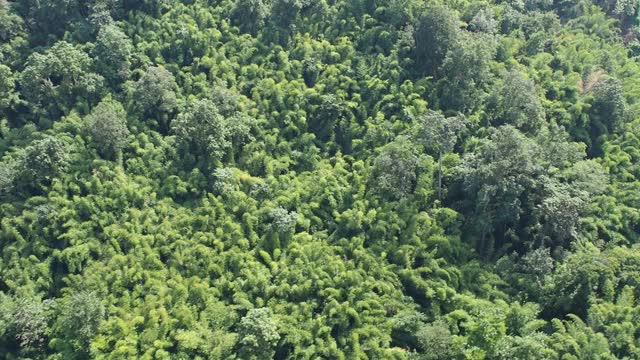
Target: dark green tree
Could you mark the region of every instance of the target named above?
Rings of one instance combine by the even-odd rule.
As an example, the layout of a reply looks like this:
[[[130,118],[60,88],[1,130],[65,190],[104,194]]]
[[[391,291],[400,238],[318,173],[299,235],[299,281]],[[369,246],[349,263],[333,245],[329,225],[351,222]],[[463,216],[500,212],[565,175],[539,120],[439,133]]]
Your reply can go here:
[[[429,111],[427,114],[418,118],[417,123],[416,135],[419,142],[423,145],[425,149],[434,151],[437,155],[438,159],[438,199],[442,199],[442,157],[444,153],[453,151],[458,139],[460,133],[466,129],[466,118],[461,115],[450,117],[445,117],[441,112]]]
[[[16,339],[21,347],[26,351],[43,348],[46,344],[49,322],[52,316],[52,311],[55,304],[50,300],[46,300],[42,301],[33,299],[20,299],[16,304],[13,315],[13,323],[15,327],[15,333]]]
[[[56,318],[54,328],[62,341],[61,346],[68,356],[76,358],[87,358],[89,354],[91,340],[97,333],[98,327],[105,317],[106,313],[105,308],[98,296],[93,292],[82,291],[74,294],[64,299],[61,303],[58,310],[59,314]]]
[[[17,173],[16,172],[16,166],[15,162],[3,161],[5,162],[0,163],[0,196],[11,194],[13,189],[16,184]]]
[[[20,34],[24,31],[24,22],[22,18],[17,14],[13,10],[13,3],[11,3],[6,0],[0,0],[0,40],[9,43],[10,39],[11,40]]]
[[[430,6],[418,16],[414,34],[415,48],[415,55],[414,59],[416,66],[420,73],[435,76],[450,50],[457,46],[458,39],[460,35],[459,22],[457,15],[449,8],[445,5]]]
[[[249,33],[255,36],[258,32],[265,24],[271,13],[271,2],[263,0],[236,0],[232,12],[232,18],[237,26],[239,26],[242,31]]]
[[[494,16],[493,11],[487,8],[483,8],[478,11],[469,24],[469,30],[476,32],[482,32],[492,34],[496,33],[498,29],[498,23]]]
[[[83,2],[78,0],[25,0],[19,2],[24,17],[32,33],[37,34],[40,41],[45,41],[51,38],[58,38],[63,35],[66,30],[75,23],[82,20]]]
[[[228,125],[225,119],[219,114],[216,105],[210,100],[196,100],[190,103],[189,110],[178,115],[172,125],[172,129],[179,143],[185,151],[196,158],[199,165],[212,166],[220,161],[230,146],[230,133]]]
[[[245,359],[254,359],[258,360],[265,359],[272,359],[275,353],[274,348],[280,338],[278,331],[278,326],[273,317],[272,311],[267,308],[261,308],[257,309],[251,309],[240,321],[238,332],[239,355]]]
[[[107,81],[113,86],[127,79],[130,73],[131,61],[133,50],[133,46],[129,38],[115,25],[110,24],[101,28],[98,34],[95,47],[92,52],[96,65],[97,72],[104,76]]]
[[[419,328],[415,335],[418,341],[420,350],[420,354],[417,358],[422,360],[437,360],[452,359],[459,355],[456,350],[452,335],[447,325],[441,321],[437,321],[430,324],[426,324]]]
[[[271,219],[271,227],[276,231],[280,233],[287,233],[294,229],[297,220],[298,214],[294,211],[290,212],[285,209],[280,207],[274,209],[269,212],[269,216]]]
[[[5,110],[18,103],[19,102],[19,98],[15,88],[15,78],[10,68],[4,65],[0,64],[0,113]]]
[[[151,66],[147,70],[135,84],[134,86],[131,100],[136,108],[145,116],[149,117],[155,120],[159,126],[159,130],[164,133],[169,130],[169,121],[178,105],[176,92],[177,86],[174,76],[166,68],[159,66]]]
[[[126,143],[129,132],[126,119],[126,112],[120,103],[107,97],[98,104],[87,117],[87,128],[101,155],[113,159],[118,158]]]
[[[408,140],[404,139],[399,139],[389,144],[382,148],[379,155],[373,160],[372,169],[370,180],[374,189],[383,196],[398,200],[405,198],[411,194],[415,190],[419,167],[419,157],[416,150]]]
[[[523,206],[528,203],[527,197],[531,197],[539,186],[539,176],[541,169],[536,160],[539,155],[539,149],[537,145],[512,126],[503,126],[496,129],[493,135],[483,143],[479,152],[465,156],[459,168],[459,175],[464,185],[465,194],[470,201],[472,217],[472,232],[478,236],[478,250],[488,252],[504,244],[518,239],[507,239],[519,223],[521,216],[525,215]],[[485,243],[487,236],[493,236],[495,243]]]
[[[540,129],[544,123],[545,119],[545,113],[540,100],[536,92],[535,85],[532,81],[528,79],[520,72],[513,70],[503,74],[497,86],[495,86],[488,101],[489,115],[492,119],[492,124],[496,126],[506,124],[510,124],[527,133],[534,133]]]
[[[65,169],[69,166],[70,157],[68,147],[61,141],[54,137],[48,137],[36,141],[26,149],[23,156],[18,162],[16,172],[16,179],[18,187],[26,187],[27,191],[39,190],[42,186],[46,186],[50,185],[53,179],[63,174]]]
[[[603,140],[601,136],[609,134],[619,129],[625,118],[627,111],[627,106],[623,93],[622,82],[617,78],[605,76],[604,78],[598,81],[588,90],[587,94],[591,99],[592,106],[589,112],[590,121],[589,126],[590,139],[586,139],[591,143],[589,150],[590,155],[600,155],[602,151],[601,146]]]
[[[36,114],[46,116],[51,120],[69,112],[74,106],[79,105],[85,107],[95,101],[102,90],[103,78],[99,75],[91,72],[92,66],[92,60],[88,55],[71,44],[61,41],[56,43],[44,53],[32,53],[26,61],[26,66],[20,75],[19,81],[22,94]]]
[[[308,125],[309,131],[314,133],[320,141],[327,141],[333,137],[336,130],[336,125],[344,115],[345,110],[343,104],[333,95],[323,95],[320,99],[320,103],[314,113],[310,117]]]
[[[447,54],[441,68],[442,77],[438,84],[439,106],[444,109],[451,109],[465,113],[469,113],[477,109],[484,101],[487,96],[488,86],[493,77],[490,66],[496,54],[496,40],[492,35],[475,33],[463,33]]]

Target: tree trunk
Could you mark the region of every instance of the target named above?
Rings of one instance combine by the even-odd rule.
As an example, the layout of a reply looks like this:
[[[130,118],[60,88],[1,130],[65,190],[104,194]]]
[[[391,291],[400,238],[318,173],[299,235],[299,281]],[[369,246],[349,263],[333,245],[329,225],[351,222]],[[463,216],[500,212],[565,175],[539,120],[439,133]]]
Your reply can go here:
[[[439,156],[438,163],[439,161],[438,178],[438,200],[442,201],[441,200],[442,194],[442,151],[439,151]]]

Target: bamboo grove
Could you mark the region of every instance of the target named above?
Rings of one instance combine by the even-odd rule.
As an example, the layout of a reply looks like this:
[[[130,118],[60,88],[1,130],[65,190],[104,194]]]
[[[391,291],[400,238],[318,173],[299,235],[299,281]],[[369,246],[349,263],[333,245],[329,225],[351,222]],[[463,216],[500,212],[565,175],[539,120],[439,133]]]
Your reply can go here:
[[[629,0],[0,0],[0,359],[505,359],[640,359],[640,3]]]

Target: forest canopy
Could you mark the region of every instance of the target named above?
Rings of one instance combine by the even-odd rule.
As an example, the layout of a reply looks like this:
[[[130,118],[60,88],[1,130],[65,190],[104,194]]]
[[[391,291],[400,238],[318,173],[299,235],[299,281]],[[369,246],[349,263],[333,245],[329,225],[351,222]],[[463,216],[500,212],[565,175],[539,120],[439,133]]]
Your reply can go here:
[[[404,359],[422,360],[455,359],[640,359],[640,3],[636,0],[68,0],[0,0],[0,357],[4,359]]]

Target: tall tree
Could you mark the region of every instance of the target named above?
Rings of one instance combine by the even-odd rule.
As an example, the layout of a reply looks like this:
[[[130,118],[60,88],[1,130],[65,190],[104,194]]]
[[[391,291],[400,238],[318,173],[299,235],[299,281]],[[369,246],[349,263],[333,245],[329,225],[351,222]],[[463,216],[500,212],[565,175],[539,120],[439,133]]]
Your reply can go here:
[[[148,116],[155,120],[158,125],[161,132],[166,133],[169,129],[169,121],[178,105],[176,92],[177,85],[173,74],[163,67],[159,66],[151,66],[147,70],[135,84],[131,100],[136,108],[141,112],[143,116]]]
[[[490,65],[496,54],[497,45],[494,36],[482,33],[465,33],[452,46],[451,50],[447,54],[441,68],[442,77],[438,83],[438,91],[440,108],[456,110],[465,113],[470,113],[477,109],[484,101],[487,95],[487,89],[490,82],[493,77]]]
[[[9,43],[10,40],[14,38],[20,34],[24,31],[24,22],[22,18],[17,14],[13,10],[13,3],[11,3],[6,0],[0,0],[0,40]]]
[[[459,134],[466,129],[466,118],[462,115],[451,117],[446,117],[440,112],[430,110],[427,114],[418,118],[416,131],[418,139],[427,150],[432,150],[436,152],[438,157],[438,199],[442,200],[442,157],[444,153],[453,151],[454,147],[457,143]]]
[[[537,145],[512,126],[503,126],[496,129],[493,135],[483,143],[479,152],[466,155],[459,169],[466,195],[471,202],[473,217],[472,231],[479,236],[478,249],[484,252],[491,252],[495,245],[500,246],[506,242],[512,229],[516,228],[523,213],[523,205],[528,203],[525,197],[533,195],[539,185],[538,177],[541,170],[536,160],[540,151]],[[486,236],[492,236],[496,243],[485,244]],[[517,238],[508,240],[517,241]]]
[[[273,317],[272,311],[267,308],[250,309],[245,317],[241,319],[238,332],[239,340],[239,354],[245,358],[252,359],[272,359],[275,353],[274,348],[280,338],[278,331],[278,326]]]
[[[11,107],[19,102],[19,98],[15,88],[15,79],[13,74],[10,68],[4,65],[0,64],[0,113]]]
[[[78,0],[25,0],[19,2],[21,7],[22,12],[30,28],[31,32],[38,36],[39,40],[45,41],[52,37],[60,37],[69,26],[82,19],[82,8],[83,2]]]
[[[126,143],[126,139],[129,133],[126,120],[126,112],[120,103],[107,97],[98,104],[87,118],[87,122],[88,130],[98,148],[98,151],[105,157],[114,159],[119,157],[122,149]]]
[[[105,307],[95,292],[91,292],[81,291],[73,294],[65,299],[59,304],[58,315],[55,321],[54,327],[56,334],[64,341],[61,345],[62,350],[67,356],[80,359],[87,358],[90,352],[90,345],[93,338],[97,333],[100,323],[104,320],[106,313]]]
[[[37,140],[25,150],[23,157],[19,160],[17,167],[16,180],[19,187],[26,187],[26,191],[38,192],[41,187],[50,185],[53,180],[63,174],[64,170],[69,166],[70,157],[68,147],[60,140],[54,137],[46,137],[40,140]]]
[[[197,159],[197,163],[211,169],[211,167],[221,160],[227,150],[231,146],[230,139],[230,133],[228,125],[225,119],[219,114],[216,105],[210,100],[197,100],[190,103],[189,110],[178,115],[172,125],[172,130],[175,133],[179,143],[186,152]]]
[[[130,71],[132,52],[133,54],[133,46],[129,38],[115,25],[110,24],[105,26],[100,29],[92,54],[95,60],[98,73],[102,74],[112,87],[128,78]]]
[[[545,120],[545,113],[540,100],[536,92],[534,83],[517,70],[513,70],[503,73],[499,82],[493,89],[487,104],[489,116],[492,118],[492,124],[497,126],[507,124],[513,125],[522,131],[529,133],[535,133],[541,128]]]
[[[459,22],[457,15],[449,8],[445,5],[434,5],[427,8],[418,16],[414,34],[415,48],[415,56],[414,60],[417,68],[422,74],[426,74],[434,76],[438,74],[438,70],[443,63],[449,51],[457,45],[457,41],[460,35]]]
[[[103,77],[90,71],[93,63],[91,58],[85,53],[74,46],[64,41],[56,43],[44,53],[33,53],[27,60],[26,65],[19,78],[21,92],[29,104],[38,115],[43,115],[53,120],[64,114],[68,114],[74,105],[86,106],[95,101],[102,89]]]
[[[232,12],[232,18],[237,26],[239,26],[241,30],[249,33],[255,36],[258,32],[265,24],[271,13],[271,2],[263,0],[236,0]]]
[[[371,179],[373,187],[377,192],[383,196],[388,196],[392,199],[399,200],[407,197],[415,190],[419,167],[419,156],[409,140],[405,139],[399,139],[382,148],[379,155],[373,161],[373,166],[371,175]]]

